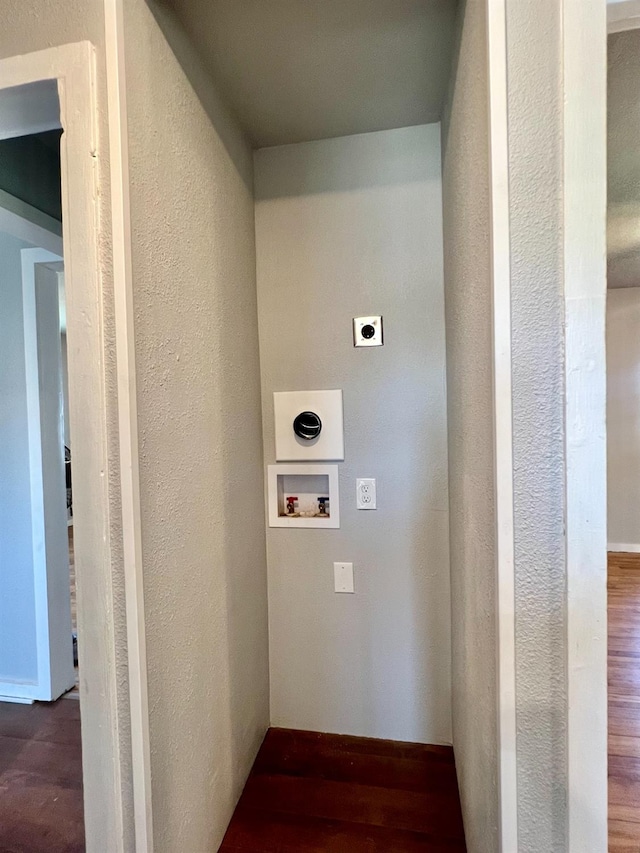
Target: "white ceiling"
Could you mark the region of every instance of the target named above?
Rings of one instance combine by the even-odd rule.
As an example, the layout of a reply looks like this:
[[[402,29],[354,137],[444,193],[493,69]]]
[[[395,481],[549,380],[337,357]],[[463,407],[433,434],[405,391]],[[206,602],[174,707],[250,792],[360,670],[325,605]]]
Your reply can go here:
[[[457,0],[166,0],[183,24],[255,147],[263,147],[439,121],[450,73]]]
[[[0,139],[4,139],[47,131],[60,128],[59,103],[56,80],[45,80],[36,83],[0,90]]]

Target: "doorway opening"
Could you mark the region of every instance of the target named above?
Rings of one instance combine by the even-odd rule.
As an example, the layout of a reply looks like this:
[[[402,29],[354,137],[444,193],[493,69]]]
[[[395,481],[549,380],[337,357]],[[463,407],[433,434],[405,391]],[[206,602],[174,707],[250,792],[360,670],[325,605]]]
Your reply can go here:
[[[0,393],[3,403],[0,478],[3,483],[3,509],[0,519],[0,588],[0,739],[5,760],[2,767],[3,787],[8,793],[0,800],[0,845],[12,849],[84,849],[80,715],[78,683],[75,572],[73,560],[73,515],[66,308],[62,228],[60,137],[57,92],[48,83],[5,93],[4,100],[21,101],[23,127],[6,129],[0,142],[0,246],[1,358]],[[31,134],[28,119],[31,110],[38,134]],[[47,120],[59,126],[42,130]]]
[[[104,173],[97,144],[93,46],[83,42],[0,60],[0,141],[12,154],[3,158],[7,190],[0,190],[0,231],[10,235],[17,253],[11,306],[20,321],[10,326],[17,339],[10,355],[16,369],[11,392],[17,405],[3,409],[3,424],[16,442],[22,435],[22,452],[3,456],[3,464],[14,464],[23,489],[13,505],[13,519],[21,517],[21,534],[2,543],[0,580],[15,598],[10,634],[3,621],[0,656],[13,651],[13,667],[0,670],[1,695],[14,701],[0,703],[0,737],[9,741],[14,760],[3,795],[0,846],[26,850],[83,849],[97,838],[106,850],[122,850],[126,820],[133,821],[123,798],[128,748],[122,734],[123,678],[127,650],[116,648],[114,578],[121,569],[113,543],[119,531],[111,519],[115,497],[114,454],[107,453],[115,399],[106,393],[108,333],[104,329],[106,256],[109,235],[97,213]],[[69,536],[72,521],[80,679],[77,690],[74,662]],[[45,185],[47,152],[60,164],[47,189],[56,191],[60,216],[56,219],[34,188]],[[28,147],[46,152],[38,167],[26,169],[20,158]],[[44,806],[36,813],[33,785],[45,786],[54,780],[43,795]],[[73,476],[66,476],[65,447],[72,453]],[[68,364],[68,384],[63,367],[66,353]],[[8,271],[3,268],[3,297]],[[74,699],[58,698],[71,690]]]
[[[311,98],[304,97],[327,81],[321,61],[328,56],[315,21],[302,21],[301,33],[292,39],[289,20],[275,22],[270,12],[263,27],[252,14],[261,4],[215,3],[207,12],[224,17],[226,21],[211,20],[187,0],[170,4],[149,4],[160,20],[167,13],[167,5],[174,6],[194,44],[185,46],[184,34],[170,23],[166,28],[169,38],[177,32],[175,57],[154,29],[150,16],[144,7],[131,12],[131,33],[126,32],[126,14],[124,40],[131,39],[131,51],[142,19],[149,28],[149,38],[143,55],[127,66],[129,118],[131,124],[127,138],[138,171],[132,185],[132,228],[141,239],[133,244],[137,281],[147,281],[141,299],[158,308],[153,318],[140,311],[139,332],[148,345],[140,350],[140,375],[154,377],[153,352],[165,345],[170,330],[175,334],[176,366],[156,384],[145,382],[145,411],[161,409],[163,402],[185,399],[179,395],[194,380],[193,365],[206,363],[208,370],[202,383],[201,407],[190,411],[184,431],[164,448],[158,422],[148,424],[158,439],[153,460],[142,460],[142,482],[145,505],[157,506],[154,486],[175,483],[176,491],[170,497],[180,504],[171,517],[174,533],[171,538],[163,536],[166,525],[162,512],[146,511],[147,524],[144,532],[147,548],[156,550],[157,565],[149,559],[154,601],[150,606],[150,665],[155,746],[156,780],[163,778],[164,794],[170,794],[169,769],[159,746],[178,710],[209,721],[214,710],[206,700],[201,705],[187,693],[171,697],[171,705],[161,684],[189,683],[194,677],[221,688],[223,696],[216,708],[227,726],[218,743],[198,755],[199,768],[204,772],[219,760],[229,760],[228,744],[231,744],[231,761],[235,767],[245,767],[250,748],[244,749],[247,739],[237,737],[239,731],[251,731],[255,735],[257,714],[264,715],[266,689],[263,670],[257,665],[264,660],[264,617],[254,602],[264,593],[259,584],[253,585],[261,566],[253,556],[258,553],[259,536],[255,533],[260,517],[261,476],[244,466],[247,457],[274,454],[272,392],[344,388],[343,377],[347,372],[336,366],[336,353],[346,362],[352,358],[351,321],[355,318],[382,314],[385,324],[384,348],[361,351],[353,376],[362,375],[363,398],[367,387],[367,365],[386,362],[389,352],[399,345],[391,315],[375,307],[350,303],[350,297],[363,296],[362,292],[379,271],[372,259],[393,244],[388,231],[373,227],[366,247],[361,250],[362,231],[366,231],[359,211],[354,214],[361,199],[371,190],[371,202],[366,207],[372,222],[385,206],[380,202],[389,186],[384,180],[370,180],[368,187],[361,186],[367,164],[373,159],[375,135],[387,134],[406,141],[412,136],[430,135],[417,122],[410,127],[369,128],[370,133],[359,133],[353,125],[342,123],[339,130],[319,129],[316,122],[310,131],[315,138],[303,135],[305,128],[294,140],[286,127],[273,119],[285,92],[299,93],[305,110],[290,109],[289,116],[301,131],[297,119],[308,118]],[[337,552],[331,560],[354,560],[356,599],[334,599],[331,578],[325,586],[331,564],[318,546],[327,531],[269,530],[271,596],[276,607],[273,608],[270,654],[272,659],[272,708],[281,726],[295,717],[299,727],[303,712],[315,721],[306,725],[320,729],[320,717],[327,709],[344,726],[344,716],[357,706],[363,719],[369,714],[379,731],[387,718],[379,698],[382,695],[388,709],[401,691],[366,695],[365,680],[373,674],[378,688],[383,680],[382,660],[394,663],[386,670],[407,685],[415,657],[397,655],[395,645],[379,649],[382,632],[365,633],[371,625],[372,612],[358,598],[359,568],[356,556]],[[495,152],[482,121],[486,117],[486,89],[479,85],[478,108],[473,93],[481,80],[486,51],[485,3],[466,3],[473,34],[481,33],[481,37],[466,36],[460,46],[463,53],[454,80],[460,83],[460,101],[451,139],[457,139],[457,151],[450,158],[450,177],[455,181],[459,209],[470,196],[476,206],[472,215],[459,215],[457,231],[450,235],[450,257],[460,281],[458,299],[452,311],[467,323],[457,323],[460,386],[453,400],[469,411],[469,396],[464,392],[474,385],[487,390],[479,403],[487,405],[487,423],[491,422],[491,340],[486,335],[489,322],[478,322],[481,317],[491,317],[491,273],[476,275],[479,264],[491,260],[478,251],[486,245],[491,231],[491,199],[487,197],[485,173],[489,147],[497,161],[501,156],[507,161],[510,151],[497,149]],[[455,626],[458,656],[457,684],[460,755],[475,755],[479,713],[485,711],[481,724],[489,739],[482,744],[495,742],[495,704],[490,701],[478,709],[474,702],[465,703],[465,695],[475,696],[474,684],[466,677],[481,671],[482,665],[493,660],[495,645],[489,618],[481,620],[480,614],[492,612],[491,581],[480,585],[483,607],[478,607],[475,582],[479,576],[477,564],[482,561],[482,578],[494,577],[493,554],[476,552],[478,542],[484,542],[484,534],[493,528],[487,498],[493,484],[491,463],[484,466],[479,473],[488,477],[485,492],[478,501],[465,502],[470,482],[464,477],[465,457],[458,451],[458,494],[460,511],[456,519],[483,521],[470,530],[478,535],[460,536],[456,543],[458,564],[466,560],[472,568],[473,582],[464,572],[458,572],[459,596],[455,596],[458,623]],[[192,559],[190,577],[202,596],[225,591],[227,610],[221,614],[218,633],[211,624],[197,632],[192,613],[184,614],[186,596],[171,594],[175,586],[172,563],[179,561],[182,552]],[[236,87],[238,111],[256,106],[257,121],[252,127],[252,146],[242,147],[236,127],[219,111],[215,90],[189,81],[211,82],[202,72],[196,56],[207,53],[207,39],[218,40],[208,55],[212,64],[216,64],[220,88],[232,94]],[[255,375],[250,375],[251,364],[255,364],[254,296],[250,293],[250,278],[255,259],[249,250],[253,225],[252,186],[256,186],[259,290],[257,324],[261,324],[261,351],[268,362],[262,373],[266,379],[262,392],[264,443],[255,440],[261,426],[255,412],[261,410],[257,397]],[[383,546],[369,549],[360,565],[370,594],[377,583],[377,592],[387,578],[388,567],[400,565],[403,583],[389,584],[389,597],[383,601],[389,607],[385,615],[396,612],[397,594],[407,590],[403,585],[414,564],[401,557],[384,558]],[[350,47],[357,42],[352,17],[339,33],[336,62],[327,63],[332,73],[347,57],[351,67],[334,85],[325,89],[323,102],[334,106],[358,71]],[[167,198],[184,199],[194,223],[205,221],[208,227],[196,229],[197,238],[165,207],[159,216],[149,207],[147,189],[157,186],[159,169],[167,176],[161,187]],[[343,477],[340,520],[363,526],[366,519],[351,505],[354,491],[348,483],[357,478],[354,442],[361,436],[349,436],[345,443],[346,456],[338,475]],[[197,482],[206,497],[204,506],[195,507],[183,489],[176,459],[198,462]],[[378,511],[367,516],[375,542],[383,506],[395,508],[399,517],[407,505],[402,502],[413,492],[407,476],[408,489],[394,500],[390,492],[377,482]],[[469,471],[478,458],[478,423],[467,422],[458,411],[458,450],[468,452]],[[202,457],[194,454],[192,437],[209,436],[211,428],[224,445],[217,459],[207,452],[207,441],[201,442]],[[382,395],[357,419],[361,435],[371,434]],[[184,828],[168,813],[156,818],[163,836],[179,838]],[[500,695],[501,706],[508,712],[500,722],[510,725],[513,716],[515,738],[516,697],[514,695]],[[388,282],[394,282],[399,299],[407,281],[401,273],[402,260],[409,256],[400,254],[395,272],[388,274]],[[172,753],[190,755],[189,732],[180,732],[172,740]],[[479,793],[482,814],[495,815],[496,800],[486,786]],[[209,542],[212,553],[224,553],[222,572],[201,554],[201,545]],[[237,790],[237,775],[226,788],[222,780],[219,787],[222,804],[219,815]],[[302,508],[297,489],[284,496],[291,518]],[[349,399],[345,396],[346,425],[351,412],[358,411],[357,390],[348,389]],[[343,338],[343,316],[326,321],[328,307],[345,306],[347,335]],[[385,446],[388,455],[401,466],[411,452],[402,457],[402,445]],[[197,139],[197,166],[191,171],[183,153]],[[180,330],[189,335],[192,329],[187,363],[179,350]],[[201,337],[197,332],[202,316],[216,331],[216,350],[212,354],[206,322],[203,322]],[[399,723],[416,724],[422,722],[417,714],[410,721],[407,702],[395,721]],[[267,65],[267,73],[278,73],[279,80],[267,82],[266,74],[251,74],[256,63]],[[315,607],[325,606],[334,630],[324,643],[326,622]],[[218,252],[209,252],[207,236],[216,235],[215,243],[230,250],[224,257]],[[167,105],[159,93],[169,86],[181,108]],[[515,742],[508,757],[509,784],[516,774]],[[483,385],[468,380],[469,373],[479,364],[486,368],[481,378]],[[175,602],[175,619],[170,624],[163,620],[167,601]],[[345,9],[369,4],[330,4],[336,15],[350,15]],[[381,71],[387,83],[392,74],[383,74],[393,63],[386,64],[378,53],[375,71]],[[477,796],[471,776],[466,776],[466,802]],[[513,597],[505,602],[505,623],[513,622]],[[550,738],[561,713],[550,715],[545,735]],[[306,4],[276,4],[287,13],[304,9]],[[347,265],[344,260],[351,248],[363,264]],[[213,516],[225,532],[219,539],[210,531]],[[168,124],[175,128],[169,145],[163,142],[163,128]],[[198,279],[200,270],[207,270],[212,286],[204,288]],[[427,665],[416,682],[424,686],[433,673]],[[204,648],[223,649],[222,659],[214,661]],[[253,184],[248,173],[252,156],[259,179]],[[212,830],[206,825],[196,823],[191,837]],[[162,306],[152,298],[159,287],[167,295]],[[243,306],[242,321],[228,308],[230,303]],[[163,245],[162,258],[151,257],[150,246]],[[309,303],[302,319],[295,320],[300,301]],[[335,701],[335,694],[352,699],[349,709]],[[486,459],[491,458],[492,436],[485,434]],[[340,677],[346,680],[343,691],[328,690]],[[424,608],[413,622],[418,633],[423,627]],[[393,15],[399,7],[440,4],[387,4]],[[594,822],[602,833],[602,814],[594,808]],[[416,492],[423,504],[432,499],[426,489]],[[509,242],[505,241],[502,265],[509,265]],[[564,654],[561,642],[555,643],[554,662]],[[362,74],[357,80],[364,90],[372,75]],[[184,198],[183,187],[189,185],[198,188],[190,197]],[[480,295],[469,286],[470,281],[487,287]],[[335,550],[345,541],[344,532],[336,533]],[[352,643],[340,644],[340,636],[358,635]],[[437,691],[420,691],[420,696],[435,700]],[[393,382],[385,383],[385,392],[402,390]],[[389,142],[387,152],[399,152],[400,143]],[[276,41],[275,61],[269,61],[270,44]],[[224,374],[225,352],[229,352],[230,371]],[[157,549],[158,540],[171,546],[160,554]],[[501,3],[489,5],[499,20]],[[368,24],[375,19],[377,33],[381,16],[369,15]],[[604,764],[597,786],[605,788]],[[438,512],[443,508],[437,500],[428,509]],[[299,663],[306,653],[311,665],[306,668]],[[241,386],[248,393],[240,400],[236,392]],[[509,180],[497,187],[502,198]],[[354,154],[360,143],[368,156]],[[376,97],[360,99],[378,107]],[[554,75],[559,57],[550,57]],[[414,635],[404,645],[412,649],[420,644],[413,645]],[[411,233],[403,224],[395,234]],[[215,507],[216,515],[207,512],[208,501]],[[402,408],[386,407],[398,414],[399,423]],[[590,749],[580,749],[581,756],[591,756]],[[267,386],[276,376],[279,388]],[[427,431],[425,446],[436,432]],[[504,53],[497,57],[496,66],[505,61]],[[224,208],[216,205],[224,191]],[[351,151],[354,163],[344,168]],[[505,574],[514,566],[505,559]],[[516,802],[509,821],[515,824]],[[573,800],[580,800],[577,781]],[[177,272],[181,288],[173,288]],[[252,649],[249,661],[244,658],[247,648]],[[412,185],[411,177],[404,182],[404,189]],[[207,383],[212,373],[219,382]],[[181,765],[185,775],[194,769]],[[355,612],[351,622],[343,614]],[[350,121],[357,111],[347,110]],[[582,296],[577,286],[571,295]],[[239,707],[243,696],[246,713]],[[171,409],[180,417],[180,406]],[[181,634],[192,639],[181,643]],[[474,243],[475,252],[464,250]],[[415,614],[410,604],[404,611]],[[249,393],[253,393],[254,404],[249,403]],[[216,383],[219,396],[210,388]],[[466,625],[466,638],[459,627]],[[446,604],[438,612],[447,614]],[[206,620],[205,608],[198,612]],[[558,768],[558,779],[566,768]],[[562,618],[561,608],[553,612]],[[562,823],[558,817],[552,829]],[[287,325],[288,312],[294,315]],[[445,644],[434,643],[441,651]],[[489,821],[494,828],[499,819]],[[236,433],[234,424],[243,425]],[[339,645],[334,654],[327,651]],[[320,384],[320,377],[331,376]]]

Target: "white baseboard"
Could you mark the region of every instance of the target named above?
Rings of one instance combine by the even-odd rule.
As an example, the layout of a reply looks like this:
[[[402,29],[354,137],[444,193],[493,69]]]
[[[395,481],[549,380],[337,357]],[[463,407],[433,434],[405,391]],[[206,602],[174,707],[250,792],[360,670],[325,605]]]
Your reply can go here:
[[[636,553],[640,553],[640,544],[609,543],[607,547],[609,552],[621,552]]]

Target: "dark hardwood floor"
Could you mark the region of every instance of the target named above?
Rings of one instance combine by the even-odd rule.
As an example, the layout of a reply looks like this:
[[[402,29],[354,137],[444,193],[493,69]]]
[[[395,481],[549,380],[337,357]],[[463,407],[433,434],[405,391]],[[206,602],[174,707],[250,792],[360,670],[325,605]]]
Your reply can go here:
[[[608,600],[609,758],[609,853],[638,853],[640,849],[640,554],[609,553]]]
[[[465,851],[465,846],[453,755],[450,747],[428,746],[279,729],[270,729],[261,748],[221,848],[221,853],[385,853],[412,853],[419,851]]]
[[[78,700],[62,699],[55,703],[39,703],[28,705],[0,702],[0,853],[81,853],[85,848],[84,837],[80,727],[80,706]]]
[[[223,853],[402,853],[465,850],[452,749],[275,729],[267,734],[222,846]],[[61,699],[55,704],[20,705],[0,702],[0,853],[79,853],[84,850],[79,702]],[[640,849],[640,554],[613,554],[609,554],[609,853],[638,853]]]

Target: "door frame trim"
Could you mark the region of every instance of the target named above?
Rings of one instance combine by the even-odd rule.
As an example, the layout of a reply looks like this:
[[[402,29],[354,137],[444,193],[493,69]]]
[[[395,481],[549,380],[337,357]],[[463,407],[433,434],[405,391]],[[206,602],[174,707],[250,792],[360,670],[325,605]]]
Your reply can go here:
[[[497,718],[500,851],[515,851],[518,847],[517,722],[516,714],[515,542],[514,532],[511,299],[509,153],[507,54],[506,41],[506,0],[489,0],[487,7],[487,57],[489,100],[488,104],[490,144],[489,155],[491,210],[492,329],[493,371],[495,508],[497,671]]]
[[[568,853],[606,853],[608,848],[607,755],[607,597],[606,363],[605,340],[606,306],[606,222],[607,10],[602,0],[563,0],[561,7],[564,154],[563,231],[565,331],[565,468],[567,763]]]
[[[139,749],[140,740],[148,745],[149,729],[148,709],[144,702],[147,675],[144,641],[128,645],[129,696],[127,692],[121,635],[116,630],[116,614],[122,613],[122,596],[113,568],[122,558],[122,540],[139,526],[139,514],[129,500],[120,502],[118,467],[126,478],[137,450],[137,435],[131,432],[131,421],[120,417],[116,435],[115,390],[120,401],[129,394],[129,381],[118,368],[117,380],[106,349],[104,315],[110,287],[110,241],[116,237],[100,215],[99,200],[107,196],[109,188],[99,185],[98,163],[101,152],[97,131],[98,108],[95,77],[95,50],[87,40],[0,60],[0,89],[48,80],[57,80],[63,136],[61,142],[61,173],[69,364],[70,422],[74,445],[74,538],[76,560],[85,824],[87,853],[125,853],[127,816],[131,814],[130,781],[133,776],[133,814],[135,826],[151,822],[150,789],[139,781],[150,778],[148,749]],[[140,581],[140,566],[125,562],[125,592],[127,598]],[[128,333],[130,319],[121,309],[114,318],[118,344]],[[147,853],[152,847],[136,847]]]
[[[120,444],[120,489],[122,509],[122,530],[124,555],[130,707],[135,842],[136,850],[153,853],[153,833],[150,740],[142,540],[142,521],[139,474],[139,456],[133,289],[131,246],[129,158],[126,92],[123,0],[104,0],[107,90],[111,185],[111,207],[117,372],[118,378],[118,413]]]

